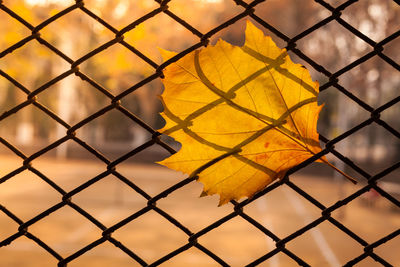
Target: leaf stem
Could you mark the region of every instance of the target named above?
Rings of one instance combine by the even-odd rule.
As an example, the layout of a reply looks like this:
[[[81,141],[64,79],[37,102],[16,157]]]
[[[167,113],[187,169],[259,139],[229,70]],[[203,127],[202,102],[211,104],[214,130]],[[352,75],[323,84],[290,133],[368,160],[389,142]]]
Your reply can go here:
[[[342,171],[332,164],[328,162],[328,161],[323,158],[320,158],[320,160],[324,162],[326,164],[332,168],[337,171],[349,180],[354,184],[357,184],[357,181],[353,178]]]

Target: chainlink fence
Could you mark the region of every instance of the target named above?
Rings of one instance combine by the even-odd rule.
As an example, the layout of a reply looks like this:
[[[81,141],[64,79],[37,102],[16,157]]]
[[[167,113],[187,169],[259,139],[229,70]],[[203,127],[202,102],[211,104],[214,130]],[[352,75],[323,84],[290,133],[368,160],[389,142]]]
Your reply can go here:
[[[375,109],[340,85],[340,76],[373,57],[379,57],[399,72],[400,65],[384,53],[385,47],[400,35],[398,30],[377,43],[341,18],[342,12],[358,0],[351,0],[334,7],[324,0],[314,0],[317,4],[329,11],[331,15],[291,38],[287,36],[254,13],[258,6],[264,0],[256,0],[248,3],[241,0],[233,0],[237,6],[242,7],[242,12],[204,34],[168,9],[169,0],[156,0],[160,7],[118,30],[86,7],[84,0],[76,0],[76,3],[61,11],[36,26],[31,25],[23,17],[12,10],[0,0],[0,9],[29,30],[31,34],[0,53],[0,58],[35,40],[71,65],[70,69],[35,90],[31,91],[4,71],[0,70],[0,75],[14,85],[16,90],[21,90],[27,96],[27,100],[0,115],[0,122],[31,104],[43,111],[53,120],[65,128],[65,136],[31,155],[26,155],[10,142],[0,135],[0,142],[24,161],[22,166],[0,178],[0,185],[22,172],[31,171],[60,194],[60,202],[29,220],[24,221],[17,217],[14,211],[0,204],[0,211],[19,225],[18,231],[0,242],[0,247],[7,246],[22,236],[26,236],[58,260],[58,266],[65,266],[87,252],[105,242],[110,242],[142,266],[156,266],[166,262],[181,253],[191,248],[196,248],[222,266],[230,266],[224,259],[200,243],[198,239],[214,229],[236,217],[240,218],[251,224],[275,242],[276,248],[255,259],[249,259],[248,266],[256,266],[266,261],[278,253],[284,253],[301,266],[310,266],[306,259],[300,257],[287,248],[287,244],[323,222],[328,222],[347,235],[362,247],[364,252],[346,263],[346,266],[353,266],[368,257],[385,266],[392,266],[389,262],[374,252],[375,248],[399,236],[400,228],[372,243],[368,242],[331,216],[331,213],[346,205],[372,189],[399,208],[400,201],[376,183],[400,167],[400,161],[376,174],[372,175],[335,149],[336,144],[369,125],[376,124],[385,129],[387,135],[391,135],[400,140],[400,132],[382,119],[379,114],[400,102],[400,95]],[[122,105],[120,100],[147,84],[162,77],[164,68],[196,49],[207,46],[211,37],[240,20],[249,17],[286,42],[286,49],[301,58],[321,74],[325,75],[328,81],[320,87],[321,92],[328,88],[339,91],[370,114],[369,118],[342,134],[331,140],[319,135],[325,146],[321,152],[288,171],[285,178],[267,187],[250,199],[239,202],[231,201],[233,208],[231,213],[197,232],[193,232],[167,212],[157,206],[157,201],[195,181],[197,177],[185,179],[153,197],[116,170],[117,165],[152,146],[159,146],[172,154],[176,152],[174,148],[160,138],[160,133]],[[288,186],[321,211],[320,217],[287,236],[279,237],[245,212],[244,207],[282,185]],[[290,180],[291,175],[328,153],[333,155],[365,180],[365,186],[331,206],[324,205]],[[153,262],[147,262],[132,250],[113,237],[113,233],[150,211],[156,212],[187,235],[187,243]],[[160,65],[156,63],[124,40],[124,34],[159,13],[164,13],[191,32],[198,39],[197,43]],[[111,173],[127,186],[142,196],[148,203],[141,209],[108,228],[73,201],[73,197]],[[111,110],[117,110],[151,134],[151,139],[113,161],[110,160],[74,134],[77,130]],[[79,69],[80,64],[118,43],[153,67],[154,73],[121,93],[114,95]],[[368,53],[335,72],[331,73],[296,47],[297,42],[332,21],[336,22],[349,32],[361,39],[373,49]],[[66,191],[40,170],[32,166],[33,161],[69,140],[74,141],[104,163],[107,170],[70,191]],[[77,10],[99,22],[111,32],[115,34],[115,38],[101,45],[75,61],[40,36],[41,30],[73,10]],[[92,86],[109,99],[109,105],[74,125],[69,124],[37,100],[37,95],[46,90],[51,86],[70,75],[75,75]],[[88,220],[102,231],[102,236],[88,245],[76,251],[67,257],[63,257],[38,236],[31,233],[28,228],[64,206],[69,206]]]

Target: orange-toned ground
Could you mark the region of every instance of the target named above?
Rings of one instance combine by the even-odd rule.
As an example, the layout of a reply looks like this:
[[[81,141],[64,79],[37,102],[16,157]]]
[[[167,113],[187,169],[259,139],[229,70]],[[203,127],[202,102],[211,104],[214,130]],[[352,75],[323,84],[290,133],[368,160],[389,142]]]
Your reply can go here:
[[[244,211],[277,235],[282,239],[320,216],[320,211],[288,187],[284,186],[275,190],[246,207]],[[153,210],[116,231],[112,236],[141,257],[149,264],[186,243],[188,236]],[[241,218],[236,217],[198,239],[199,243],[216,254],[232,266],[244,266],[274,248],[273,242],[253,226]],[[145,206],[147,201],[113,176],[108,176],[73,197],[72,201],[80,206],[108,227],[127,217]],[[287,244],[287,248],[313,266],[340,266],[362,253],[362,246],[328,222],[324,223]],[[95,240],[101,237],[101,231],[90,222],[71,208],[64,207],[30,227],[29,231],[44,241],[62,256],[66,257]],[[354,201],[339,211],[335,211],[332,215],[367,242],[372,242],[400,228],[400,212],[392,204],[380,197],[370,194]],[[0,203],[13,212],[21,219],[26,221],[62,200],[60,194],[31,173],[25,171],[0,185]],[[217,208],[217,197],[198,198],[202,186],[197,183],[192,183],[176,191],[166,198],[157,202],[157,206],[171,215],[193,232],[199,231],[232,211],[232,204]],[[105,165],[91,161],[64,161],[42,158],[33,161],[33,166],[41,171],[65,190],[69,191],[105,170]],[[28,238],[22,237],[5,247],[0,248],[0,267],[14,266],[33,267],[56,266],[57,260]],[[153,196],[179,181],[183,176],[162,167],[149,165],[123,164],[117,166],[118,171]],[[338,182],[328,177],[299,175],[292,176],[291,180],[325,205],[331,205],[339,199],[341,194],[348,195],[361,187],[347,182]],[[110,243],[106,242],[73,261],[67,266],[119,266],[140,266],[136,262]],[[191,248],[161,266],[219,266],[214,261],[196,248]],[[395,266],[400,266],[400,235],[373,251]],[[0,241],[17,232],[18,225],[0,211]],[[0,156],[0,177],[21,166],[22,162],[15,157]],[[286,255],[280,253],[259,266],[298,266],[295,262]],[[357,266],[379,266],[372,259],[368,258]],[[375,203],[370,206],[367,201]]]

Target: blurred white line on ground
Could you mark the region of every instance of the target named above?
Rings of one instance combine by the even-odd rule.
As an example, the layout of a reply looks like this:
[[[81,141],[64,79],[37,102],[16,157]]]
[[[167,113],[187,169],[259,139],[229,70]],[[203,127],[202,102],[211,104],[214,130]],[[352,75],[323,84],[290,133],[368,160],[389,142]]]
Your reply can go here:
[[[256,206],[262,215],[263,214],[268,214],[267,212],[268,208],[267,207],[266,201],[265,199],[261,199],[258,201],[256,201]],[[279,259],[279,254],[277,254],[271,258],[266,262],[272,267],[278,267],[280,266]],[[272,232],[274,232],[274,229],[271,223],[263,216],[262,223],[266,228]],[[268,238],[267,239],[267,245],[270,250],[276,249],[275,244],[275,243],[272,239]]]
[[[72,243],[77,242],[82,239],[83,236],[93,228],[93,225],[85,225],[81,227],[70,233],[62,242],[65,243]],[[116,215],[112,208],[111,210],[110,208],[105,210],[98,215],[96,215],[96,220],[97,220],[104,223],[104,221]],[[63,244],[56,244],[61,247],[62,247]]]
[[[317,245],[317,246],[322,253],[329,265],[333,267],[341,266],[336,256],[327,242],[322,233],[318,228],[313,228],[309,230]],[[312,219],[309,213],[301,202],[298,196],[292,191],[285,187],[281,189],[283,189],[287,198],[294,208],[297,214],[302,217],[304,222],[308,224]]]

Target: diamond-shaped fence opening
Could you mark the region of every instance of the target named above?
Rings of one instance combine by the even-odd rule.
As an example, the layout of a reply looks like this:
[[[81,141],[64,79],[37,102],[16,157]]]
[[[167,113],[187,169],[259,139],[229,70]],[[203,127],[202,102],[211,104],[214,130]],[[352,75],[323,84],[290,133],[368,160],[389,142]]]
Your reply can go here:
[[[400,113],[400,81],[398,55],[400,6],[398,0],[356,1],[191,0],[85,1],[0,0],[1,39],[0,64],[0,230],[0,266],[40,263],[61,266],[157,266],[163,264],[170,266],[253,266],[267,264],[271,266],[335,266],[342,265],[389,266],[400,265],[397,251],[400,246],[399,203]],[[245,19],[251,20],[285,47],[293,58],[309,68],[313,78],[320,81],[321,100],[326,103],[319,126],[320,142],[325,145],[323,151],[289,170],[284,178],[272,184],[251,198],[216,208],[215,197],[190,201],[188,197],[201,191],[194,178],[143,163],[158,160],[179,150],[179,145],[157,132],[164,122],[156,114],[162,109],[157,97],[162,89],[160,81],[165,67],[197,49],[208,45],[220,36],[233,43],[241,43]],[[334,172],[334,179],[321,179],[332,174],[312,163],[324,154],[340,168],[358,178],[359,186],[348,185]],[[157,47],[178,51],[177,55],[163,63]]]

